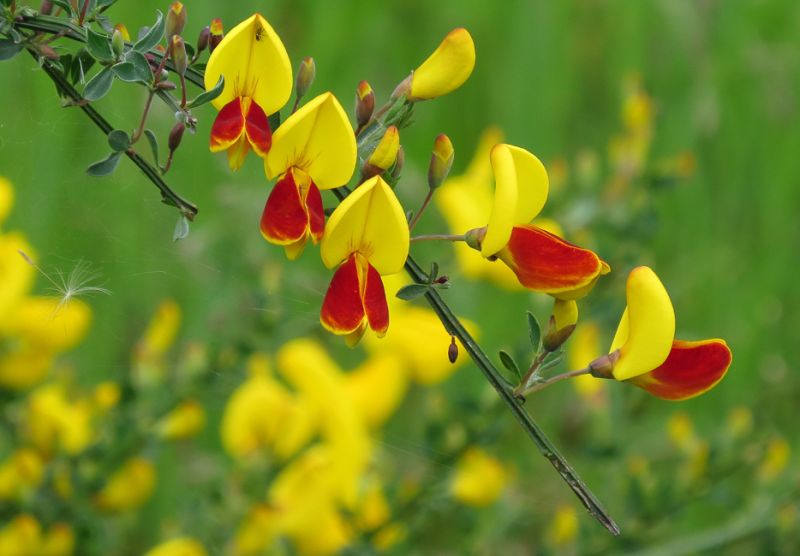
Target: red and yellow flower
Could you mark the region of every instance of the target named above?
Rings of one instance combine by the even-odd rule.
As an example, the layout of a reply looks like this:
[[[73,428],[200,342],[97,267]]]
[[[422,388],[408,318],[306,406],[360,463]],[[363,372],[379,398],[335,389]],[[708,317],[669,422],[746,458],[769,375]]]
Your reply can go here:
[[[547,173],[541,161],[525,149],[505,144],[498,144],[492,149],[490,157],[496,184],[494,201],[487,226],[467,232],[467,242],[489,260],[500,259],[515,273],[520,284],[529,289],[566,300],[577,299],[587,294],[600,276],[609,272],[611,268],[593,252],[570,243],[538,226],[529,223],[541,212],[547,199],[549,184]]]
[[[351,177],[356,163],[357,149],[354,133],[344,110],[333,94],[328,92],[313,99],[288,118],[274,134],[271,149],[265,158],[264,166],[267,177],[278,180],[267,201],[262,215],[260,227],[263,237],[270,242],[284,247],[289,258],[294,260],[301,254],[309,237],[316,244],[321,240],[324,230],[324,214],[320,190],[331,189],[346,184]]]
[[[626,288],[627,306],[623,314],[608,355],[595,360],[590,366],[594,376],[630,382],[658,397],[670,400],[682,400],[697,396],[711,389],[725,376],[732,359],[731,351],[723,339],[711,339],[699,341],[675,340],[675,315],[668,293],[656,275],[650,268],[642,266],[634,269],[629,275]]]
[[[409,251],[409,229],[403,209],[392,190],[380,176],[375,176],[362,184],[337,207],[327,223],[321,246],[321,258],[328,268],[337,268],[323,302],[321,320],[323,326],[335,334],[345,336],[349,345],[355,345],[369,326],[380,338],[389,327],[389,315],[385,292],[381,276],[399,272],[403,267]]]
[[[210,148],[212,152],[227,151],[229,164],[232,170],[240,168],[251,147],[258,156],[264,157],[270,149],[272,138],[268,117],[286,104],[292,92],[292,71],[288,55],[280,39],[266,19],[259,14],[254,14],[231,30],[213,51],[206,67],[204,79],[206,89],[212,89],[223,75],[225,79],[223,91],[212,103],[219,111],[211,129]]]

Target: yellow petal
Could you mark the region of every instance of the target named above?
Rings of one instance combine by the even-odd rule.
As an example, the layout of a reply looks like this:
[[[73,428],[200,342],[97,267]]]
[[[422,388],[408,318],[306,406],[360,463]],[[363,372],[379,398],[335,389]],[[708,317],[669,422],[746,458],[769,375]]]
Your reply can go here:
[[[277,111],[286,104],[291,94],[293,85],[292,70],[288,55],[279,37],[264,17],[259,14],[255,14],[234,27],[223,39],[211,55],[205,70],[204,81],[207,91],[215,86],[222,74],[225,78],[224,90],[212,103],[218,110],[238,96],[250,97],[269,115]]]
[[[14,193],[10,182],[6,179],[0,176],[0,225],[5,219],[12,208],[14,197]]]
[[[81,340],[85,335],[91,319],[91,309],[81,300],[73,299],[62,305],[58,298],[44,297],[29,297],[20,303],[14,314],[14,326],[7,329],[10,333],[24,337],[41,348],[47,350],[59,351],[71,348]]]
[[[500,251],[508,242],[514,225],[529,223],[542,209],[548,196],[548,177],[544,166],[538,158],[524,149],[501,143],[493,148],[490,156],[496,184],[494,201],[487,227],[487,232],[482,244],[481,253],[484,257],[490,257]]]
[[[565,300],[555,299],[552,314],[555,320],[555,324],[556,330],[560,330],[568,326],[577,324],[578,318],[578,312],[577,303],[573,300]]]
[[[391,166],[395,162],[400,145],[399,133],[396,126],[389,126],[375,149],[369,159],[369,163],[378,168],[384,170],[388,170]]]
[[[620,356],[612,371],[616,380],[626,380],[653,370],[663,363],[669,354],[675,334],[675,315],[668,293],[654,272],[648,267],[640,266],[630,272],[626,287],[627,307],[623,315],[611,346],[610,351],[620,350]]]
[[[380,176],[375,176],[358,187],[337,207],[327,222],[325,232],[321,244],[321,256],[324,264],[329,268],[334,268],[351,254],[359,251],[380,274],[392,274],[401,270],[408,255],[409,245],[409,233],[408,224],[402,207],[392,190]]]
[[[328,92],[314,98],[293,114],[276,130],[272,137],[272,146],[265,159],[265,173],[270,180],[283,173],[291,167],[299,168],[306,172],[320,189],[330,189],[346,184],[352,175],[355,166],[357,149],[353,130],[345,112],[333,94]]]
[[[432,99],[446,94],[458,88],[468,79],[472,72],[475,64],[475,47],[471,36],[465,28],[458,28],[448,33],[437,48],[413,73],[411,79],[410,100]]]
[[[177,537],[162,543],[152,548],[146,552],[144,556],[206,556],[207,552],[199,542],[190,537]]]

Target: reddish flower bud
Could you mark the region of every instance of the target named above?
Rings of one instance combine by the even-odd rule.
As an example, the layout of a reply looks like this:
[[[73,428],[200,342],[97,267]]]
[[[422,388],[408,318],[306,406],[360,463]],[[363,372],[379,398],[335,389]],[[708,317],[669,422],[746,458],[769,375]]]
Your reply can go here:
[[[367,81],[362,81],[357,85],[356,104],[356,110],[355,108],[357,123],[359,128],[367,124],[372,116],[375,105],[375,98],[373,90]]]
[[[185,124],[182,122],[177,122],[170,132],[168,140],[168,147],[171,152],[174,152],[179,146],[181,142],[185,129]]]
[[[53,2],[49,0],[43,0],[40,6],[39,13],[43,15],[49,15],[52,13],[53,7]]]
[[[451,342],[448,348],[448,359],[452,365],[455,363],[458,357],[458,346],[454,336],[451,336]]]
[[[297,99],[302,98],[306,93],[315,79],[316,70],[314,58],[310,57],[307,57],[302,60],[298,69],[295,86],[295,90]]]
[[[220,43],[224,37],[224,30],[222,22],[219,18],[214,18],[211,22],[210,26],[209,49],[212,53]]]
[[[187,15],[183,4],[178,1],[173,1],[166,15],[166,35],[168,42],[173,35],[180,35],[182,32],[186,22]]]
[[[453,163],[454,155],[454,151],[453,146],[448,136],[444,134],[440,134],[435,140],[431,159],[428,172],[428,183],[431,190],[438,188],[448,175]]]
[[[210,26],[205,26],[201,31],[198,37],[196,45],[196,54],[198,55],[206,49],[209,45],[209,40],[211,35]]]

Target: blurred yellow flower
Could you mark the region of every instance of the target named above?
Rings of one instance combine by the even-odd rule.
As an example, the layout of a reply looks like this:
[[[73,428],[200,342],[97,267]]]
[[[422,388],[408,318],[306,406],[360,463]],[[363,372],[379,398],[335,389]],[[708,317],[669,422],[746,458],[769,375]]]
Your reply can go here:
[[[566,345],[567,358],[569,369],[576,370],[585,368],[601,353],[600,340],[600,330],[596,323],[589,321],[579,323]],[[589,375],[581,375],[570,381],[575,389],[582,398],[596,407],[604,406],[607,401],[607,388],[604,382]]]
[[[0,500],[24,499],[31,495],[41,484],[44,477],[44,463],[41,457],[36,451],[29,448],[19,448],[0,465]]]
[[[259,504],[251,508],[237,529],[233,541],[233,554],[237,556],[255,556],[264,554],[278,536],[278,511],[266,504]]]
[[[4,177],[0,176],[0,225],[4,222],[10,211],[13,205],[14,197],[13,189],[10,182]]]
[[[44,536],[42,540],[39,556],[70,556],[75,553],[75,545],[76,543],[75,534],[71,526],[65,523],[57,523],[52,525]]]
[[[164,356],[175,341],[181,322],[181,309],[173,299],[166,299],[161,302],[142,337],[135,348],[133,357],[135,377],[138,383],[144,386],[152,386],[162,382],[166,371]]]
[[[156,473],[153,464],[147,459],[140,457],[134,457],[126,462],[109,477],[105,485],[95,497],[95,503],[101,509],[108,512],[121,512],[137,508],[144,504],[150,497],[154,489],[156,480]]]
[[[19,336],[43,351],[56,352],[65,350],[74,346],[86,335],[91,319],[91,310],[82,300],[72,299],[66,304],[60,304],[61,299],[52,297],[27,297],[20,303],[12,314],[12,318],[0,328],[0,334]]]
[[[371,428],[379,428],[393,414],[404,398],[407,388],[408,379],[400,359],[392,354],[382,354],[378,352],[353,371],[345,375],[344,382],[344,387],[350,400],[358,410],[362,419]],[[374,339],[375,343],[381,343],[381,340]],[[369,345],[373,343],[368,339],[366,343]]]
[[[97,385],[94,389],[92,398],[96,409],[101,413],[114,408],[119,402],[121,395],[121,391],[119,385],[110,381],[106,381]]]
[[[162,438],[169,440],[175,440],[191,438],[197,434],[203,427],[205,423],[205,412],[201,404],[196,400],[186,400],[180,404],[157,423],[155,427],[156,433]]]
[[[688,414],[682,411],[677,411],[672,414],[669,419],[667,425],[668,436],[672,444],[687,454],[696,450],[699,440],[695,432],[693,423]]]
[[[29,395],[26,406],[24,434],[27,440],[43,454],[51,455],[59,451],[72,455],[80,453],[90,445],[94,438],[94,431],[92,425],[92,407],[87,399],[72,399],[67,390],[67,386],[61,383],[48,383],[37,388]]]
[[[569,505],[560,505],[556,510],[547,529],[547,541],[550,546],[556,548],[562,548],[575,542],[578,533],[579,525],[578,516],[573,506]]]
[[[766,482],[772,481],[782,474],[789,462],[791,454],[791,448],[788,442],[782,438],[774,438],[768,443],[765,454],[757,473],[759,479]]]
[[[499,460],[489,455],[479,448],[473,447],[467,450],[456,464],[456,470],[450,486],[451,493],[457,500],[467,505],[479,507],[487,506],[495,502],[501,495],[510,479],[510,474]]]
[[[20,514],[10,520],[0,531],[0,554],[10,556],[42,556],[40,551],[42,536],[41,526],[37,520],[32,516],[28,514]]]
[[[740,406],[732,409],[727,417],[725,429],[727,435],[733,439],[738,439],[749,435],[753,429],[753,415],[751,410],[745,406]]]
[[[0,327],[4,327],[10,324],[13,325],[13,310],[31,288],[35,277],[35,269],[31,266],[20,256],[19,252],[23,251],[32,257],[32,248],[21,234],[14,232],[0,235],[0,283],[2,287],[0,291]]]
[[[202,545],[194,539],[189,537],[179,537],[164,542],[152,548],[146,552],[144,556],[206,556],[207,553]]]

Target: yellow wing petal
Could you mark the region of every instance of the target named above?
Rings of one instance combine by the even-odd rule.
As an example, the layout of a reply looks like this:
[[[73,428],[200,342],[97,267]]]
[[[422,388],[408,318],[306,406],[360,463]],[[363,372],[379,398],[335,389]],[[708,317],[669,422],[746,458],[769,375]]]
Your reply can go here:
[[[262,108],[267,115],[274,113],[284,106],[290,97],[293,85],[291,64],[284,46],[276,33],[264,17],[259,14],[255,14],[234,27],[223,39],[210,56],[205,72],[204,81],[207,90],[215,86],[222,74],[226,78],[223,92],[212,103],[218,110],[238,96],[250,97]]]
[[[328,92],[314,98],[287,119],[275,132],[272,139],[272,146],[265,159],[265,172],[270,180],[283,173],[290,167],[297,167],[309,174],[320,189],[330,189],[346,184],[352,175],[356,161],[357,150],[354,133],[347,116],[339,102],[332,93]]]
[[[359,252],[382,274],[391,274],[401,270],[408,255],[409,245],[409,228],[403,209],[392,190],[380,176],[376,176],[361,185],[339,205],[328,220],[321,245],[321,256],[324,264],[329,268],[333,268],[354,252]]]
[[[474,69],[475,61],[475,47],[471,36],[465,28],[458,28],[449,32],[437,48],[413,73],[411,79],[410,99],[416,100],[431,99],[444,95],[460,87],[469,77]]]
[[[492,256],[501,250],[509,240],[513,226],[517,224],[527,224],[540,212],[546,201],[548,193],[548,179],[546,171],[540,160],[525,149],[501,143],[493,148],[490,156],[496,184],[494,203],[487,227],[487,232],[480,252],[486,257]]]
[[[675,315],[668,293],[656,275],[649,267],[642,266],[634,269],[629,275],[626,288],[627,305],[610,350],[620,349],[620,357],[613,370],[614,379],[626,380],[653,370],[663,363],[669,354],[675,334]]]

